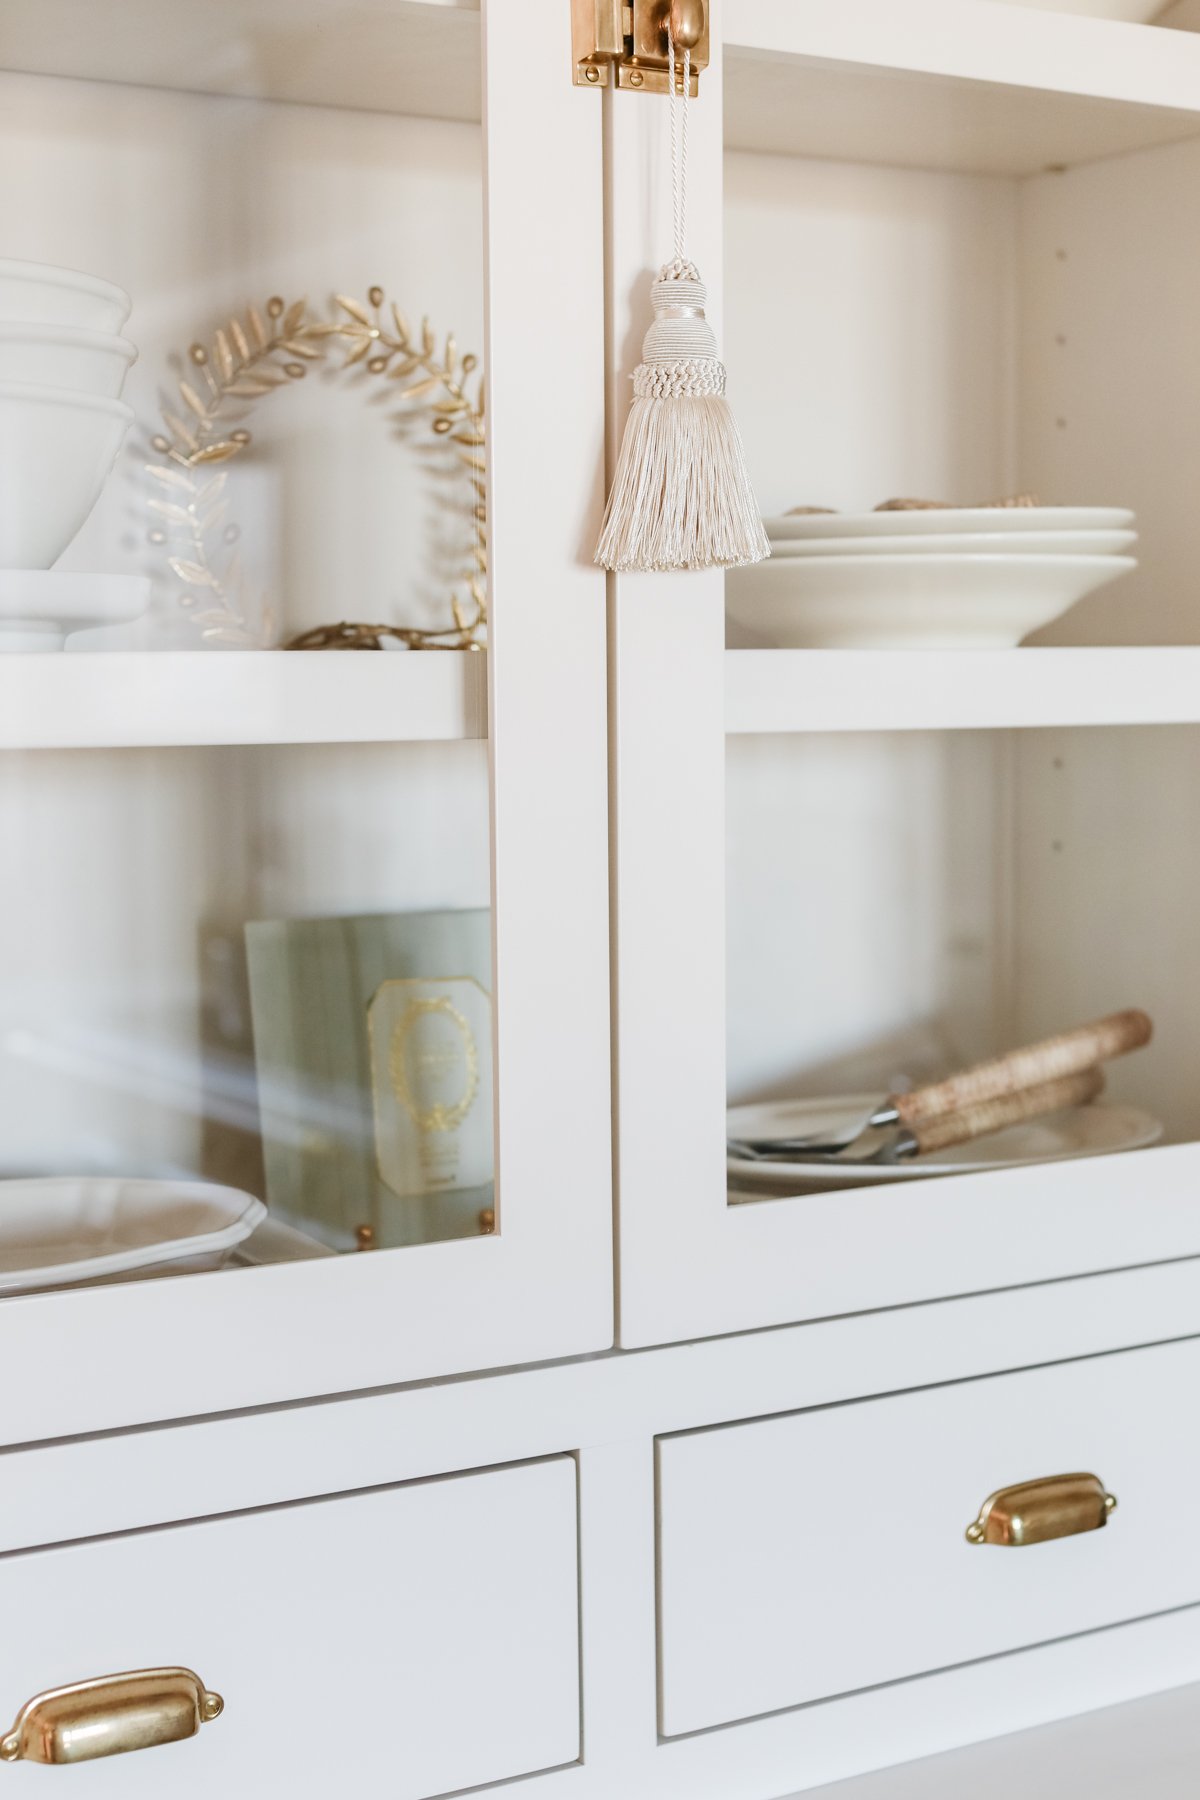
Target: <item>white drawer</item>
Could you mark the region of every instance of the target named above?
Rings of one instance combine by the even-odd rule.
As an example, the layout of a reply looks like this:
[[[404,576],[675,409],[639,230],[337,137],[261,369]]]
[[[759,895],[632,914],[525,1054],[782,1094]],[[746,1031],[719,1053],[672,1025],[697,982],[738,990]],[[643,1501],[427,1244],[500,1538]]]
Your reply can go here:
[[[224,1699],[224,1713],[187,1740],[89,1762],[67,1774],[18,1763],[4,1774],[5,1785],[67,1783],[78,1800],[193,1800],[388,1795],[389,1800],[415,1800],[575,1761],[580,1745],[576,1471],[572,1459],[562,1458],[41,1551],[0,1559],[0,1734],[35,1693],[68,1683],[156,1665],[185,1665]]]
[[[745,1718],[1200,1601],[1200,1536],[1194,1527],[1200,1472],[1194,1398],[1200,1386],[1200,1339],[1182,1343],[659,1439],[661,1731],[668,1736]],[[987,1496],[1001,1487],[1074,1471],[1092,1471],[1120,1502],[1106,1528],[1014,1548],[968,1542],[965,1534]]]

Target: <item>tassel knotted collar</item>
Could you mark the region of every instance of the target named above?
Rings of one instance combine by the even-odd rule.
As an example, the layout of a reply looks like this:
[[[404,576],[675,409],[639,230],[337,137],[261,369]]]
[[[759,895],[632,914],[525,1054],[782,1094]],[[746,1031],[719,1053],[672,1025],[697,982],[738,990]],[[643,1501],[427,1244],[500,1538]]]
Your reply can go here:
[[[707,293],[696,266],[685,257],[687,99],[690,82],[690,50],[682,56],[682,102],[677,123],[675,45],[668,26],[671,85],[671,134],[676,255],[661,271],[650,292],[655,318],[644,340],[643,359],[633,377],[634,394],[595,560],[614,571],[671,571],[733,566],[762,560],[771,554],[749,479],[739,433],[725,397],[726,372],[704,312]]]

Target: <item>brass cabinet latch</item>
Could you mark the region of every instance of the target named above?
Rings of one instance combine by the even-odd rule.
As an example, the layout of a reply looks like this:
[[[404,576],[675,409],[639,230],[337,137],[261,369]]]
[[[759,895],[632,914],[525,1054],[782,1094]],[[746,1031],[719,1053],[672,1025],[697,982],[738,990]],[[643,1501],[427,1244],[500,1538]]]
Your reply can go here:
[[[671,72],[669,65],[667,26],[669,20],[677,51],[688,49],[691,63],[691,97],[698,93],[698,72],[708,66],[710,51],[708,0],[624,0],[572,0],[574,84],[599,88],[614,84],[619,87],[664,94],[670,92]]]

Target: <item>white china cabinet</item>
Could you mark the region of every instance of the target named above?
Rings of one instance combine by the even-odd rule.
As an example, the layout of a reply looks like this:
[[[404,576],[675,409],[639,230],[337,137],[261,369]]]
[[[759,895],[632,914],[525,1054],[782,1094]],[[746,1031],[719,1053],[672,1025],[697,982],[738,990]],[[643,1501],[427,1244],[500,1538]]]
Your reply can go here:
[[[721,574],[602,577],[591,558],[656,269],[671,250],[669,109],[641,71],[573,67],[581,34],[619,54],[626,21],[602,0],[108,0],[0,0],[0,256],[92,270],[132,292],[134,436],[63,571],[153,578],[147,618],[55,653],[0,657],[0,838],[6,851],[0,1021],[2,1175],[220,1184],[268,1213],[216,1270],[119,1269],[103,1282],[0,1295],[0,1761],[66,1761],[88,1800],[526,1791],[537,1800],[772,1800],[966,1744],[978,1792],[1029,1753],[983,1740],[1200,1679],[1200,1567],[1190,1526],[1200,1314],[1195,758],[1200,746],[1198,560],[1200,37],[996,0],[711,0],[710,53],[688,116],[689,222],[762,510],[868,508],[894,494],[966,503],[1017,493],[1137,509],[1139,569],[1017,651],[784,651],[727,624]],[[1161,1140],[1123,1155],[771,1196],[726,1178],[726,1105],[853,1088],[867,1096],[1125,1006],[1153,1015],[1154,1043],[1112,1070],[1111,1093],[1161,1122]],[[423,1004],[453,980],[471,1057],[435,1038],[418,1072],[441,1107],[481,1110],[470,1178],[413,1188],[389,1123],[414,1093],[393,988]],[[345,623],[441,627],[460,554],[486,552],[488,648],[376,654],[247,647]],[[447,330],[487,365],[486,426],[431,432],[432,389],[393,406],[389,370],[448,352]],[[213,382],[231,387],[224,485],[205,488]],[[1141,1739],[1113,1712],[1104,1741],[1136,1748],[1139,1791],[1155,1791]],[[881,1773],[880,1800],[925,1790]]]
[[[7,1176],[202,1177],[260,1193],[274,1101],[269,1067],[256,1095],[244,929],[285,932],[291,920],[471,912],[482,947],[468,971],[437,938],[416,974],[473,976],[494,994],[495,1194],[487,1177],[406,1225],[402,1198],[382,1220],[350,1193],[356,1120],[340,1112],[332,967],[311,977],[267,946],[259,1040],[279,1013],[311,1043],[298,1096],[282,1106],[292,1154],[332,1163],[325,1229],[249,1241],[251,1267],[11,1297],[0,1319],[7,1383],[1,1429],[8,1442],[595,1350],[611,1343],[604,579],[577,554],[602,505],[601,120],[556,78],[570,49],[566,21],[532,52],[503,19],[451,4],[50,7],[15,2],[3,9],[0,241],[5,256],[96,272],[128,289],[140,359],[126,390],[137,419],[107,492],[63,566],[154,575],[157,603],[141,626],[79,635],[65,655],[9,655],[0,667],[0,828],[5,846],[2,1127]],[[482,487],[482,446],[445,447],[417,402],[389,407],[389,376],[301,343],[280,394],[239,373],[223,430],[251,430],[244,457],[191,464],[162,408],[198,423],[178,382],[208,399],[207,367],[186,350],[253,330],[286,331],[295,303],[353,326],[377,283],[410,321],[476,355],[471,394],[485,366],[491,629],[488,653],[303,653],[229,646],[212,585],[198,585],[187,514],[221,480],[225,540],[242,533],[245,576],[220,573],[251,634],[273,606],[278,636],[347,619],[447,627],[457,539]],[[487,1012],[474,1018],[470,1081],[488,1088]],[[377,953],[365,937],[332,952],[342,976]]]

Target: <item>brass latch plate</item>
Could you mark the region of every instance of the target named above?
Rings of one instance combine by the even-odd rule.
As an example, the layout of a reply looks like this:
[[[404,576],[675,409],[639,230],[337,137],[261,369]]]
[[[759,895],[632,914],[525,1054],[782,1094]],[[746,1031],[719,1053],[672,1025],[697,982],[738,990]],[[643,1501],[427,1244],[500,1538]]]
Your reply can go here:
[[[689,44],[691,61],[690,96],[698,93],[698,73],[708,65],[710,53],[709,10],[705,0],[629,0],[572,0],[573,74],[574,85],[597,88],[614,85],[626,89],[663,94],[670,92],[671,74],[668,58],[667,23],[670,15],[678,46]]]

